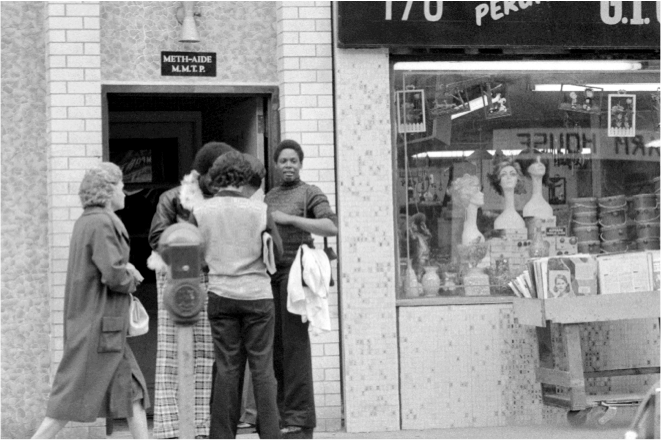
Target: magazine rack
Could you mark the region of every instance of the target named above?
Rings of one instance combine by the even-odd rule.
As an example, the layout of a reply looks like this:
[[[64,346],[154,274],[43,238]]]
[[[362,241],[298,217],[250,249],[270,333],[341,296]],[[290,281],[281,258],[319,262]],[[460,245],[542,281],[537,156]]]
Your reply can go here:
[[[599,415],[598,423],[604,424],[614,416],[617,406],[629,406],[636,405],[641,402],[644,394],[630,394],[586,395],[585,378],[651,374],[659,373],[659,367],[647,367],[584,372],[580,335],[580,324],[584,323],[635,319],[660,318],[660,294],[656,291],[547,299],[528,299],[518,298],[514,300],[514,312],[520,324],[541,327],[550,327],[551,323],[560,324],[563,343],[568,365],[568,371],[551,368],[539,367],[536,372],[537,381],[544,384],[569,388],[569,393],[565,395],[543,392],[543,402],[547,405],[568,409],[567,417],[570,424],[577,426],[584,424],[589,415]]]

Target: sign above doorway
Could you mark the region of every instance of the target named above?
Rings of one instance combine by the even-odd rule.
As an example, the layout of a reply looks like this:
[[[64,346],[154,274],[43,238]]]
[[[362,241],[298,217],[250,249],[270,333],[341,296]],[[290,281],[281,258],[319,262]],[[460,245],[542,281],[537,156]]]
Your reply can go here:
[[[216,53],[188,52],[164,52],[161,52],[161,76],[193,76],[216,77]]]

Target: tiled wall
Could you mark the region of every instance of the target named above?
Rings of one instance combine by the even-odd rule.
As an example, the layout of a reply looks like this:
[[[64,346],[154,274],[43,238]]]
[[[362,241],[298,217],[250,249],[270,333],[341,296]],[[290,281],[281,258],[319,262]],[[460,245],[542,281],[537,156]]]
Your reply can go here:
[[[331,12],[331,2],[277,2],[277,52],[278,82],[280,93],[280,115],[281,139],[293,139],[300,143],[305,153],[301,178],[306,182],[320,187],[328,197],[332,207],[336,209],[332,75]],[[342,407],[339,341],[338,297],[337,286],[332,289],[329,300],[333,331],[312,338],[313,370],[318,431],[336,431],[342,428]],[[335,238],[330,238],[328,243],[335,246]],[[324,243],[317,237],[318,248]],[[333,267],[334,276],[337,280],[337,268]]]
[[[487,305],[420,307],[403,307],[399,309],[399,328],[401,367],[402,429],[419,429],[493,426],[542,423],[541,391],[535,377],[538,355],[534,328],[515,324],[511,304],[491,304]]]
[[[399,326],[401,383],[402,429],[434,429],[481,426],[497,426],[564,422],[566,410],[542,405],[541,385],[536,382],[535,370],[539,365],[536,333],[533,327],[519,325],[509,304],[467,306],[405,307],[399,309]],[[582,324],[581,329],[581,341],[585,371],[659,366],[659,337],[658,320],[631,320],[623,321]],[[588,394],[613,394],[644,393],[658,380],[659,374],[588,379],[585,384]],[[567,370],[559,325],[552,325],[553,360],[556,368]]]
[[[0,6],[2,35],[1,59],[2,93],[1,205],[2,225],[1,304],[2,316],[2,359],[0,381],[2,396],[0,422],[2,438],[29,438],[45,414],[46,402],[50,389],[49,378],[50,357],[49,348],[48,225],[46,107],[46,72],[43,55],[45,48],[45,3],[21,2],[2,2]]]
[[[275,2],[224,1],[220,2],[195,2],[194,12],[202,15],[195,17],[200,43],[182,43],[178,41],[182,29],[176,18],[177,9],[181,7],[180,1],[136,2],[101,2],[101,39],[102,77],[104,81],[200,83],[216,83],[220,85],[243,84],[277,84],[276,63],[276,49]],[[217,54],[217,77],[183,77],[161,76],[160,61],[160,51],[213,52]]]
[[[390,115],[389,65],[387,50],[351,50],[335,49],[336,120],[336,135],[338,194],[338,208],[340,216],[340,238],[342,310],[342,348],[346,427],[348,432],[357,432],[398,430],[400,417],[398,385],[399,381],[395,289],[395,244]]]

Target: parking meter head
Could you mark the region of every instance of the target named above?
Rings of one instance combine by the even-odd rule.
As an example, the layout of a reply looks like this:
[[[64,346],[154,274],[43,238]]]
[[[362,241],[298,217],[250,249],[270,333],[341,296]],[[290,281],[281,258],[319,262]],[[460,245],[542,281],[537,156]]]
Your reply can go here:
[[[168,227],[161,235],[159,241],[158,250],[166,264],[172,265],[170,260],[171,256],[178,254],[185,248],[195,247],[198,251],[199,256],[196,258],[200,259],[202,254],[202,236],[198,229],[193,225],[189,223],[177,223]]]
[[[196,227],[187,223],[177,223],[167,228],[163,233],[159,241],[159,251],[165,261],[170,267],[169,277],[163,297],[163,303],[176,325],[193,325],[199,320],[204,304],[204,294],[200,285],[200,276],[202,253],[202,236]]]

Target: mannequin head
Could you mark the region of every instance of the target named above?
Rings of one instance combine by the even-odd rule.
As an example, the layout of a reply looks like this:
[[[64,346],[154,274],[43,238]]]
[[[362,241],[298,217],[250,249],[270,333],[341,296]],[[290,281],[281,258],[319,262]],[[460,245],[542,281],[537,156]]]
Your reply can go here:
[[[492,161],[492,172],[488,176],[490,182],[495,191],[500,195],[503,195],[505,190],[513,189],[515,194],[521,194],[525,192],[522,180],[523,175],[519,163],[512,157],[505,156],[501,151],[497,151]]]
[[[479,207],[484,204],[484,195],[480,189],[480,183],[478,178],[479,177],[467,174],[461,177],[456,179],[452,182],[450,191],[453,199],[460,204],[463,208],[467,208],[471,204]]]
[[[542,184],[546,186],[548,184],[549,172],[549,162],[547,159],[543,159],[543,152],[529,148],[524,150],[518,155],[516,159],[519,164],[524,175],[529,178],[540,177],[542,178]]]

